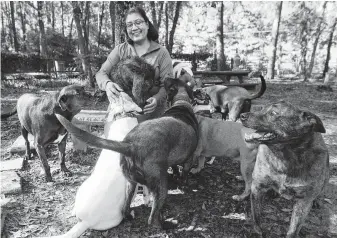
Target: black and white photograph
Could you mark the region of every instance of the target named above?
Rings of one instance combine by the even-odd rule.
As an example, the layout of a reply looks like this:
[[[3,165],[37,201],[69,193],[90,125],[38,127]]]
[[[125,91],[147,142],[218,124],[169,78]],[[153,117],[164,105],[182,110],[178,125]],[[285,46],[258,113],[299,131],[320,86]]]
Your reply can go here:
[[[1,107],[0,200],[1,210],[0,237],[9,238],[243,238],[337,238],[337,1],[1,1]]]

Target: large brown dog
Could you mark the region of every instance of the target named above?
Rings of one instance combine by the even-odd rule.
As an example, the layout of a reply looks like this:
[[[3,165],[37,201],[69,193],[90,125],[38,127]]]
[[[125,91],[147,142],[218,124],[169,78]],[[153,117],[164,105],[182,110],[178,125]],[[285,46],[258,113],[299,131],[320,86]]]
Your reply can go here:
[[[164,84],[169,100],[173,106],[165,112],[163,116],[157,119],[145,121],[137,125],[125,138],[122,142],[103,139],[95,136],[76,127],[63,117],[57,114],[57,117],[70,133],[92,146],[115,151],[124,155],[121,158],[121,165],[123,173],[130,183],[130,187],[124,212],[125,217],[129,214],[130,205],[136,183],[139,183],[147,186],[153,196],[153,201],[151,214],[147,223],[156,226],[163,225],[163,228],[167,228],[172,224],[166,223],[161,224],[161,209],[165,201],[167,195],[168,189],[167,171],[170,166],[180,164],[189,164],[191,161],[191,157],[197,145],[197,134],[198,128],[191,104],[193,97],[191,89],[183,82],[178,79],[167,78]]]
[[[252,130],[244,127],[243,127],[241,123],[226,121],[221,121],[197,115],[196,117],[198,121],[199,131],[199,136],[198,145],[193,155],[194,159],[198,161],[198,167],[191,170],[192,173],[197,173],[204,167],[205,157],[215,156],[220,157],[227,156],[225,157],[234,158],[239,157],[241,173],[245,182],[245,191],[240,195],[234,195],[232,199],[240,201],[246,198],[250,195],[251,175],[254,168],[258,145],[251,143],[246,143],[244,140],[244,133]]]
[[[21,124],[21,131],[26,143],[26,153],[25,158],[30,160],[31,156],[30,145],[28,138],[28,133],[33,134],[35,147],[41,161],[41,163],[45,173],[45,178],[47,182],[52,181],[52,178],[45,151],[46,145],[56,140],[61,135],[63,136],[58,145],[61,171],[67,176],[71,175],[65,164],[65,151],[67,135],[65,128],[61,125],[55,116],[55,111],[70,120],[83,108],[84,103],[88,97],[82,86],[71,85],[65,87],[59,92],[42,96],[38,96],[34,94],[25,94],[20,97],[17,102],[17,107],[10,115],[17,113]]]
[[[197,99],[201,100],[205,100],[207,94],[210,98],[211,112],[212,113],[217,109],[221,110],[223,120],[226,120],[227,114],[230,121],[235,121],[239,118],[240,114],[245,112],[249,112],[251,108],[251,100],[261,97],[264,93],[266,89],[266,83],[264,77],[260,76],[261,81],[261,85],[260,89],[257,93],[253,94],[249,93],[245,88],[237,86],[231,86],[215,85],[195,90],[194,95]]]
[[[312,206],[313,201],[322,191],[329,178],[329,156],[327,148],[323,140],[321,133],[325,133],[325,129],[320,119],[312,113],[301,110],[286,102],[282,101],[281,102],[267,106],[259,112],[255,113],[245,113],[241,115],[241,120],[244,126],[257,130],[256,133],[250,134],[246,136],[245,140],[249,142],[259,143],[258,153],[254,170],[252,176],[253,179],[251,189],[251,205],[254,228],[257,233],[262,235],[262,231],[260,223],[262,198],[267,189],[271,188],[281,194],[287,193],[294,196],[297,200],[293,208],[290,226],[287,235],[288,238],[297,237],[302,225]]]

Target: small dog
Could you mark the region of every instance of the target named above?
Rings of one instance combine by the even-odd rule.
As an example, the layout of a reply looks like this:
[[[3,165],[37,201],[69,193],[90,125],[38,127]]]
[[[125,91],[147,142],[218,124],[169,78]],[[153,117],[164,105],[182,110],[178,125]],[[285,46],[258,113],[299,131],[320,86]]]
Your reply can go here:
[[[244,140],[244,133],[252,130],[247,128],[243,127],[241,123],[226,121],[221,121],[197,115],[196,117],[198,121],[199,129],[199,134],[198,145],[193,155],[194,159],[198,161],[198,167],[191,170],[190,172],[195,174],[201,171],[204,167],[205,157],[215,156],[219,157],[224,156],[232,158],[239,157],[241,173],[245,182],[245,191],[240,195],[233,195],[233,200],[241,201],[250,196],[251,176],[254,167],[258,145],[251,143],[246,143]]]
[[[267,106],[259,112],[253,113],[243,113],[240,118],[244,126],[249,127],[257,131],[251,134],[247,134],[245,138],[247,142],[260,144],[258,150],[256,161],[252,176],[251,197],[251,202],[252,216],[254,224],[254,230],[261,235],[263,234],[260,223],[262,198],[267,189],[271,188],[281,194],[286,194],[293,195],[297,200],[293,208],[289,229],[287,233],[287,238],[297,237],[305,219],[310,211],[314,199],[321,193],[329,178],[329,156],[328,151],[321,134],[326,132],[321,120],[317,116],[310,112],[301,110],[287,102],[282,101],[268,106]]]
[[[184,82],[192,88],[192,90],[196,88],[200,88],[202,85],[202,84],[201,80],[194,78],[194,75],[191,69],[192,66],[191,63],[187,62],[181,62],[177,61],[173,63],[173,73],[175,78],[178,78]]]
[[[185,170],[190,169],[191,161],[191,157],[197,145],[198,131],[197,121],[194,115],[191,103],[193,99],[192,91],[187,84],[178,79],[170,78],[166,78],[164,84],[165,89],[167,93],[168,101],[172,104],[171,108],[167,110],[163,116],[159,118],[145,121],[137,125],[125,138],[122,142],[103,139],[77,128],[61,115],[56,115],[62,124],[76,137],[87,143],[91,146],[115,151],[123,154],[120,161],[122,169],[124,175],[130,183],[130,188],[127,195],[127,199],[123,214],[126,218],[129,213],[131,200],[137,183],[145,185],[153,195],[153,199],[152,208],[148,223],[157,227],[170,228],[172,224],[168,223],[161,223],[161,210],[164,204],[168,189],[168,176],[167,169],[173,165],[185,164]]]
[[[65,129],[56,118],[55,113],[59,114],[70,120],[82,109],[86,100],[89,99],[89,95],[85,93],[83,86],[73,85],[65,87],[59,92],[42,96],[38,96],[34,94],[23,94],[18,100],[16,110],[8,114],[9,116],[18,113],[18,117],[21,124],[21,131],[26,143],[26,150],[25,159],[31,159],[30,144],[28,138],[28,133],[33,134],[35,147],[41,161],[41,163],[45,173],[45,178],[47,182],[52,182],[52,178],[45,151],[46,145],[56,140],[59,136],[63,136],[58,144],[60,163],[61,171],[67,176],[71,176],[71,172],[67,168],[65,164],[65,151],[67,136],[66,130]]]
[[[249,112],[251,108],[251,100],[261,97],[264,93],[266,89],[266,83],[264,77],[260,75],[261,83],[261,87],[259,91],[253,95],[248,92],[245,88],[237,86],[231,86],[215,85],[195,90],[194,95],[198,100],[203,100],[207,99],[206,95],[210,96],[211,113],[215,112],[216,110],[220,110],[222,114],[222,119],[226,120],[228,114],[228,116],[230,121],[237,121],[241,113],[245,112]]]

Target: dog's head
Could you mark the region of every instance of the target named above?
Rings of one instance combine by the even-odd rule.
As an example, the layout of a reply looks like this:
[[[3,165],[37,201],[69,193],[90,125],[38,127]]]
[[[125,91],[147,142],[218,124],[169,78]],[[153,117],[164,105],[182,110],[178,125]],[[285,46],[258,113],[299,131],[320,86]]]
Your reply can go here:
[[[193,101],[193,93],[191,88],[183,81],[178,78],[166,78],[164,81],[164,87],[166,91],[167,95],[167,100],[172,104],[174,104],[174,102],[179,100],[186,101],[190,103]]]
[[[210,98],[205,89],[206,88],[198,88],[194,90],[193,93],[194,98],[198,100],[198,103],[196,104],[208,105],[210,101]]]
[[[269,105],[263,108],[260,112],[252,113],[243,113],[240,118],[243,125],[256,130],[256,132],[246,136],[245,140],[248,142],[269,143],[273,143],[288,142],[299,139],[306,136],[310,133],[316,132],[325,133],[325,129],[322,122],[319,117],[312,113],[307,111],[303,111],[287,102],[281,100],[281,102]]]
[[[112,71],[110,76],[113,80],[116,83],[134,100],[136,104],[142,108],[146,105],[146,100],[158,92],[159,88],[160,81],[155,81],[155,69],[143,59],[139,57],[131,57],[121,61],[116,65]]]
[[[59,93],[57,101],[62,111],[67,111],[75,115],[80,112],[83,107],[85,103],[89,98],[90,97],[88,93],[86,93],[83,86],[75,85],[71,85],[64,87]]]

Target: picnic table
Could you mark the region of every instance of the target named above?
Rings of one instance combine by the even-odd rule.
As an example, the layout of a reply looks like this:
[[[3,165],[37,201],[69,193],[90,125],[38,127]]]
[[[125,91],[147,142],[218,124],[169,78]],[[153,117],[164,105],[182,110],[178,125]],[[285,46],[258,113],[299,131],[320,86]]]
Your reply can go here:
[[[216,84],[220,84],[226,86],[238,86],[243,87],[247,89],[253,89],[259,84],[255,82],[244,82],[243,77],[248,77],[250,72],[251,71],[245,70],[234,70],[232,71],[196,71],[192,73],[194,73],[194,77],[199,78],[201,79],[203,86],[213,85]],[[230,79],[233,77],[237,77],[239,81],[239,83],[230,83]],[[207,76],[217,76],[217,78],[215,79],[207,79]],[[202,78],[205,77],[206,75],[206,78]]]

